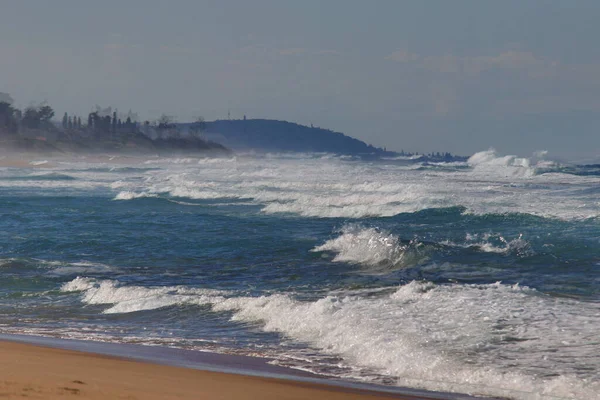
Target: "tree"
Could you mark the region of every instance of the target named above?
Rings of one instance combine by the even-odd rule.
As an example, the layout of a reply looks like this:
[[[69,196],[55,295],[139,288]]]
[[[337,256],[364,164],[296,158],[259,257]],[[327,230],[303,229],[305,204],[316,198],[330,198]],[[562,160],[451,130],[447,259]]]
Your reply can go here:
[[[54,116],[55,114],[54,110],[48,105],[43,105],[38,109],[39,117],[41,122],[49,123]]]
[[[110,115],[107,115],[102,118],[102,131],[106,133],[110,133],[111,129],[111,119]]]
[[[112,124],[112,133],[115,134],[116,134],[117,130],[117,113],[116,109],[113,113]]]
[[[4,101],[0,101],[0,130],[5,130],[10,133],[16,133],[18,129],[17,110],[8,102]]]
[[[203,117],[199,115],[196,119],[196,121],[191,124],[189,130],[190,135],[194,138],[198,139],[200,138],[202,133],[206,130],[206,123]]]
[[[22,123],[25,127],[32,129],[39,129],[41,120],[39,110],[35,107],[30,106],[26,108],[23,114]]]
[[[24,114],[23,112],[22,125],[31,129],[38,129],[45,128],[49,129],[53,128],[51,121],[52,118],[55,114],[53,109],[48,105],[43,105],[38,107],[32,106],[26,107]]]
[[[22,119],[22,111],[18,109],[15,108],[13,114],[15,120],[18,125],[21,121]]]
[[[63,129],[67,129],[68,127],[68,116],[67,112],[65,112],[62,119],[62,125]]]
[[[179,137],[179,131],[173,117],[163,114],[156,122],[156,128],[158,135],[159,139],[166,137]]]
[[[157,121],[158,127],[160,129],[168,129],[172,127],[173,125],[174,117],[163,114]]]
[[[92,128],[90,129],[97,134],[95,135],[99,135],[103,133],[110,133],[111,127],[111,118],[109,114],[103,117],[99,115],[100,114],[96,110],[88,115],[88,126]]]
[[[142,131],[145,136],[150,137],[151,135],[151,126],[150,121],[146,120],[143,124],[141,128]]]

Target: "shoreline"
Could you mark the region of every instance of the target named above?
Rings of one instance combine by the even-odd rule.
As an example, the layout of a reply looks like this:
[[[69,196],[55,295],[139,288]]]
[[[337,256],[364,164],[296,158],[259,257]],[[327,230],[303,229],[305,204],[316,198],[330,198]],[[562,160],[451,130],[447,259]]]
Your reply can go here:
[[[98,342],[12,334],[0,334],[0,397],[6,395],[10,398],[40,393],[42,398],[61,398],[67,394],[79,394],[78,398],[118,398],[199,398],[199,390],[208,398],[315,398],[373,399],[377,398],[445,400],[473,400],[482,398],[462,394],[431,392],[417,389],[352,382],[329,378],[307,372],[269,364],[269,360],[257,357],[231,355],[154,346]]]

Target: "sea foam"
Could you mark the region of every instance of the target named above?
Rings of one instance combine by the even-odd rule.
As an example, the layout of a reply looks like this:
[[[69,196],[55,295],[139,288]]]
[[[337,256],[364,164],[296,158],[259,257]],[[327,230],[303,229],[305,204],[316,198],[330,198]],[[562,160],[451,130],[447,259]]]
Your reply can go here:
[[[118,282],[109,280],[96,280],[88,278],[78,277],[62,286],[60,291],[67,292],[83,292],[82,301],[88,304],[108,304],[113,305],[102,312],[107,314],[135,312],[145,310],[151,310],[176,305],[192,304],[196,305],[209,304],[217,300],[214,298],[223,292],[207,289],[194,289],[183,287],[166,287],[148,288],[140,286],[121,286]]]
[[[416,239],[403,243],[398,236],[375,228],[364,228],[358,225],[350,224],[343,227],[340,236],[312,249],[313,252],[322,252],[327,251],[336,252],[333,262],[346,262],[362,264],[368,266],[388,269],[392,267],[399,268],[417,265],[427,260],[430,247],[422,243]]]
[[[600,205],[592,194],[581,192],[581,188],[600,184],[599,176],[582,176],[559,173],[538,173],[553,163],[544,159],[545,154],[538,154],[528,158],[498,155],[494,150],[475,153],[466,163],[432,163],[425,168],[419,161],[405,165],[384,162],[370,163],[359,162],[332,156],[300,156],[270,155],[266,157],[239,156],[234,159],[166,159],[148,160],[158,169],[139,173],[143,179],[124,180],[119,176],[115,198],[133,200],[149,195],[198,200],[228,199],[249,201],[258,206],[264,214],[293,214],[305,217],[344,218],[389,217],[404,213],[412,213],[434,208],[465,207],[465,213],[478,215],[519,213],[568,220],[593,218],[600,215]]]
[[[224,292],[198,288],[125,286],[113,281],[99,281],[80,277],[62,286],[64,292],[80,292],[83,303],[109,305],[104,313],[126,313],[179,305],[210,305],[214,312],[230,313],[232,320],[260,324],[262,330],[279,333],[291,339],[307,343],[324,353],[341,357],[344,363],[355,368],[366,368],[396,379],[398,384],[428,389],[512,397],[517,399],[596,398],[600,387],[594,375],[586,376],[586,365],[596,365],[600,360],[600,356],[592,352],[600,325],[600,305],[565,299],[551,298],[526,287],[498,283],[489,285],[435,285],[429,282],[413,281],[392,291],[375,291],[370,295],[347,293],[332,294],[312,301],[299,301],[290,294],[274,294],[257,297],[234,297]],[[550,369],[555,376],[546,376]]]
[[[233,158],[158,158],[127,160],[97,165],[84,160],[52,161],[52,176],[16,179],[13,171],[0,171],[0,187],[18,187],[26,189],[55,189],[75,191],[94,189],[106,190],[114,200],[135,201],[145,197],[173,197],[185,204],[185,199],[210,201],[216,199],[244,200],[258,206],[264,214],[291,214],[307,217],[360,219],[370,217],[387,217],[437,208],[464,207],[465,213],[478,215],[518,213],[567,220],[596,218],[600,216],[600,204],[597,200],[597,193],[584,190],[600,185],[600,176],[562,173],[568,170],[547,159],[543,151],[529,157],[503,156],[492,149],[473,154],[466,163],[425,163],[418,160],[366,162],[326,154],[270,155],[239,155]]]

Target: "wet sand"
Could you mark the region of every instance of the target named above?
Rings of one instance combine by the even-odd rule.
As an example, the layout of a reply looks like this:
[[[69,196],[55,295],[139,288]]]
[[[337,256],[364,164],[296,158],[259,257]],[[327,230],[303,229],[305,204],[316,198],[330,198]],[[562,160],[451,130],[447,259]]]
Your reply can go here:
[[[413,394],[393,393],[291,379],[281,379],[268,376],[272,371],[254,374],[254,376],[150,363],[127,358],[37,345],[4,340],[0,340],[0,398],[87,399],[315,399],[403,399],[407,400],[465,398],[461,395],[423,394]],[[272,367],[274,371],[286,370],[280,367]]]

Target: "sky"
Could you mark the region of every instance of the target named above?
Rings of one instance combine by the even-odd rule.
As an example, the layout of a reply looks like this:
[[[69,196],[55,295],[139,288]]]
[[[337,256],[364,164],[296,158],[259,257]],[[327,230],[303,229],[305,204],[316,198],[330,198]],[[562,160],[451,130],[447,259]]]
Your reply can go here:
[[[373,0],[203,0],[116,0],[92,1],[70,0],[2,0],[0,15],[0,92],[9,93],[19,108],[47,101],[61,117],[64,112],[85,117],[95,105],[135,111],[143,120],[156,119],[163,113],[188,122],[201,115],[208,120],[231,118],[272,118],[332,129],[387,149],[424,152],[445,151],[466,155],[493,147],[501,154],[527,155],[539,150],[548,150],[550,155],[571,159],[600,157],[600,1]]]

